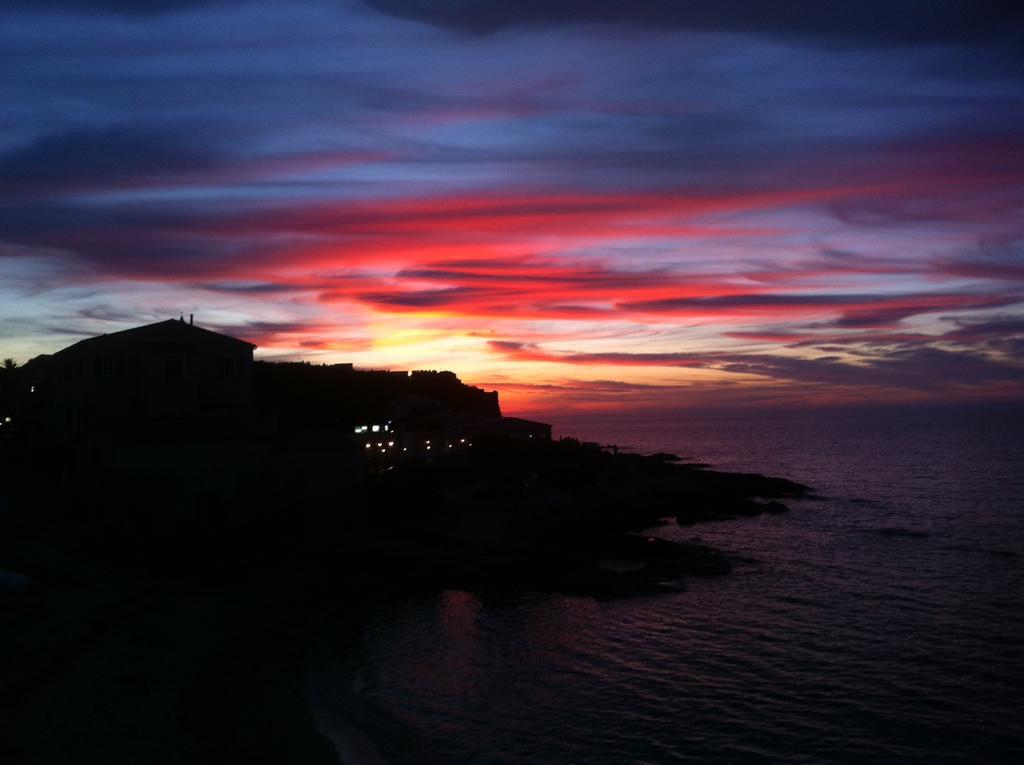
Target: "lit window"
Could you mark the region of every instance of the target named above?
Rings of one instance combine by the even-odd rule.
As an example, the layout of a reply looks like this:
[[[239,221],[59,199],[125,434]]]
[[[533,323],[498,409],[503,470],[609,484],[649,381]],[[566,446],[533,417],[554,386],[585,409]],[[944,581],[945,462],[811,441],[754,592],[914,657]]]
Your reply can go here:
[[[366,449],[371,448],[371,443],[366,443],[365,446]]]
[[[380,426],[378,425],[373,425],[372,428],[372,432],[376,432],[375,433],[380,431]]]
[[[393,447],[394,446],[394,442],[392,441],[387,442],[387,444],[389,447]]]

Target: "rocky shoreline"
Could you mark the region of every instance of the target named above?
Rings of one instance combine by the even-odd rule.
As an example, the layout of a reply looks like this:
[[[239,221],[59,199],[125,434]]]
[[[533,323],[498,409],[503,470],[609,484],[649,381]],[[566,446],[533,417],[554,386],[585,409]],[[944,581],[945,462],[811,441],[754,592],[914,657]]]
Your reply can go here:
[[[732,568],[725,555],[696,541],[674,543],[647,532],[669,522],[683,526],[787,511],[782,501],[809,496],[809,487],[784,479],[751,474],[717,472],[701,466],[678,464],[673,455],[640,456],[609,453],[594,445],[565,440],[512,452],[480,453],[473,463],[435,467],[425,476],[422,466],[396,467],[371,478],[370,493],[380,505],[376,535],[370,536],[370,565],[378,565],[381,580],[413,574],[425,586],[454,589],[516,588],[608,597],[681,589],[684,577],[727,574]]]
[[[807,495],[807,488],[780,478],[721,473],[667,459],[609,454],[589,444],[559,442],[522,450],[480,451],[467,461],[395,466],[369,474],[359,499],[366,516],[356,524],[317,517],[287,530],[248,530],[241,543],[191,538],[191,548],[165,539],[151,551],[141,539],[130,555],[118,557],[73,523],[32,524],[16,512],[4,517],[0,567],[29,582],[22,591],[1,593],[3,677],[0,690],[5,722],[0,731],[0,753],[11,765],[54,763],[338,762],[338,748],[322,736],[311,717],[301,669],[306,638],[326,616],[343,610],[356,626],[359,613],[383,593],[456,589],[530,589],[604,598],[683,590],[686,577],[727,574],[731,567],[726,556],[698,542],[672,543],[644,531],[667,521],[684,525],[784,509],[779,500]],[[355,714],[373,720],[372,709]]]

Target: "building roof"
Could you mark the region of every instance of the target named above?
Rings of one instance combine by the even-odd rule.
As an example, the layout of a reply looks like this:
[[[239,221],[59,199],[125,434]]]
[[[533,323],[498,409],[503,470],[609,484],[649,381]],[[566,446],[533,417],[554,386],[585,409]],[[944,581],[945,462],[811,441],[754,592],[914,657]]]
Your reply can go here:
[[[258,346],[246,341],[196,326],[181,319],[177,320],[172,319],[81,340],[57,352],[57,355],[70,351],[90,348],[94,346],[98,348],[108,345],[130,345],[139,343],[162,342],[207,342],[232,343],[250,350],[254,349]]]

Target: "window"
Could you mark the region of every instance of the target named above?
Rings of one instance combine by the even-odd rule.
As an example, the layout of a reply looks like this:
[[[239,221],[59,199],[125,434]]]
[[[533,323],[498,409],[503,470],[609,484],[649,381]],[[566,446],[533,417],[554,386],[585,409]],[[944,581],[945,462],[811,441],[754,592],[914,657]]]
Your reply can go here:
[[[168,381],[181,381],[184,377],[184,359],[180,356],[171,356],[166,358],[165,363],[165,379]]]
[[[111,354],[104,354],[96,357],[96,376],[102,378],[113,378],[118,375],[120,364],[120,358]]]
[[[221,378],[227,380],[232,380],[237,379],[240,375],[241,366],[238,358],[222,358],[220,361],[220,368]]]

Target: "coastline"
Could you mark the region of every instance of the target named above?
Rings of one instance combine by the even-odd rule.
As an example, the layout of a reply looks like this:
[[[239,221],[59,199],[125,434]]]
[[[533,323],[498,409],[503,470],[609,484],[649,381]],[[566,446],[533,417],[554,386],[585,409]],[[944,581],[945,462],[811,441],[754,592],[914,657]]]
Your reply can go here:
[[[774,511],[771,504],[748,499],[787,496],[806,488],[785,480],[667,465],[664,457],[614,456],[575,442],[512,453],[511,469],[504,453],[484,454],[485,461],[470,471],[459,465],[390,478],[391,507],[403,508],[406,492],[429,488],[438,504],[426,513],[389,513],[386,502],[368,526],[338,526],[338,520],[313,521],[283,537],[269,526],[251,537],[210,542],[194,537],[194,559],[171,541],[159,541],[164,558],[142,563],[148,549],[142,542],[106,577],[92,582],[94,609],[73,582],[105,558],[104,547],[76,547],[74,525],[50,539],[50,553],[65,557],[64,571],[41,572],[42,552],[24,554],[23,568],[31,573],[46,622],[60,622],[71,637],[42,661],[49,669],[6,696],[15,713],[0,749],[14,765],[131,761],[142,763],[300,762],[309,765],[347,763],[378,765],[431,761],[401,725],[361,701],[353,688],[333,689],[329,699],[309,676],[307,651],[325,622],[354,634],[364,609],[397,594],[438,589],[520,588],[613,598],[659,592],[686,576],[725,575],[731,566],[715,549],[692,543],[673,543],[634,533],[667,513],[690,513],[687,523]],[[11,549],[32,549],[27,537],[10,541]],[[53,720],[61,720],[59,735],[53,735]]]
[[[361,597],[323,611],[317,624],[307,632],[299,662],[293,665],[302,693],[306,711],[320,736],[331,743],[338,762],[347,765],[443,765],[406,726],[360,695],[363,681],[359,667],[355,666],[346,648],[362,634],[367,609],[405,597],[406,592],[396,587],[375,588],[370,597]]]
[[[27,710],[8,715],[22,700],[5,695],[1,733],[31,717],[35,738],[64,738],[68,746],[58,753],[55,740],[44,741],[44,751],[15,751],[0,734],[0,758],[7,762],[111,762],[74,746],[106,746],[106,754],[130,751],[138,762],[230,762],[244,755],[249,762],[274,761],[257,750],[265,746],[281,761],[333,763],[360,756],[357,745],[337,745],[337,737],[368,739],[385,760],[401,765],[403,751],[386,726],[381,727],[356,704],[333,707],[345,724],[333,728],[316,714],[316,698],[309,694],[305,643],[311,623],[315,633],[325,621],[360,627],[360,603],[373,607],[395,593],[367,587],[388,572],[411,587],[416,577],[397,570],[398,549],[385,561],[380,550],[367,550],[355,564],[324,566],[325,555],[310,559],[293,552],[287,561],[274,556],[274,566],[248,563],[233,569],[234,578],[194,576],[188,581],[143,581],[121,575],[103,577],[89,570],[99,559],[95,554],[47,567],[40,562],[55,557],[28,541],[7,535],[0,547],[0,565],[33,574],[32,590],[44,601],[2,614],[9,623],[23,612],[34,620],[60,616],[60,628],[46,630],[56,666],[35,678]],[[982,483],[939,483],[938,477],[961,475],[951,468],[960,455],[935,448],[927,466],[910,488],[935,499],[946,525],[939,525],[933,512],[903,523],[894,513],[905,491],[902,465],[880,465],[879,448],[843,454],[844,464],[864,456],[877,472],[860,470],[858,475],[889,478],[888,490],[867,491],[865,482],[821,486],[834,511],[817,519],[817,512],[795,512],[784,528],[771,517],[753,523],[713,524],[692,530],[737,561],[740,575],[709,583],[710,588],[724,587],[742,606],[742,615],[723,630],[709,619],[693,634],[715,648],[719,641],[746,649],[732,651],[732,657],[756,657],[763,645],[743,638],[744,623],[757,614],[757,624],[771,622],[772,599],[759,599],[757,587],[766,583],[763,566],[750,567],[755,558],[770,561],[776,544],[784,560],[818,563],[830,593],[843,591],[843,579],[853,582],[844,610],[829,625],[854,644],[869,649],[875,642],[858,643],[859,632],[848,632],[844,614],[861,615],[864,624],[874,627],[873,598],[866,606],[861,581],[880,571],[885,577],[934,562],[931,592],[1001,592],[988,578],[1002,572],[1009,578],[1022,554],[995,533],[974,535],[989,522],[1006,529],[1004,521],[971,514],[957,528],[966,533],[954,546],[943,538],[956,511],[973,503]],[[806,617],[802,623],[812,633],[830,612],[796,586],[805,570],[780,569],[787,587],[775,590],[777,612]],[[149,711],[115,727],[108,719],[112,697]],[[831,552],[867,547],[875,557],[858,559],[863,568],[836,568]],[[986,746],[985,753],[997,753],[1018,742],[1011,727]],[[957,710],[986,709],[997,723],[1007,722],[999,709],[953,697]],[[945,569],[951,556],[974,566],[980,577],[959,582],[960,568]],[[742,675],[742,666],[736,671],[756,688],[781,688],[783,678]],[[955,630],[946,634],[977,641],[976,655],[994,657],[992,643]],[[880,586],[880,594],[895,598],[890,616],[913,623],[913,616],[897,608],[900,593]],[[793,454],[790,464],[813,464],[818,441]],[[934,692],[926,666],[910,665],[906,674]],[[57,612],[56,600],[70,600],[71,580],[77,582],[75,614]],[[203,645],[182,649],[174,630],[185,631],[188,624],[201,626],[188,638]],[[777,708],[768,705],[761,731],[770,736]],[[744,470],[761,464],[753,450],[732,469]],[[868,672],[877,670],[878,664],[851,658],[849,667]],[[779,745],[799,752],[807,740],[790,736]],[[870,694],[849,699],[867,708],[879,705]],[[788,642],[779,649],[813,650],[808,641]],[[925,613],[942,615],[948,598],[935,601]],[[1004,469],[1000,475],[1006,487],[1018,480],[1015,471]],[[696,603],[706,584],[700,583],[683,600]],[[994,601],[978,618],[1001,618]],[[87,587],[96,592],[87,606],[78,591]],[[640,606],[654,608],[673,599],[645,600]],[[709,659],[704,671],[713,674],[724,667]],[[749,699],[707,692],[709,699]],[[691,532],[672,527],[673,536],[683,539]],[[345,653],[344,631],[333,644]],[[137,656],[143,635],[149,656]],[[181,652],[189,655],[165,663],[165,656]],[[109,735],[124,736],[116,752]],[[889,533],[898,526],[914,530],[912,534]],[[388,662],[414,659],[404,651]],[[686,692],[703,693],[708,689],[697,683]],[[752,550],[749,561],[736,556],[737,551]],[[777,474],[789,474],[788,465],[776,465]],[[279,541],[276,550],[299,549]],[[31,729],[24,728],[17,737],[23,743]],[[952,732],[941,745],[955,745]],[[932,482],[943,491],[928,495]],[[729,614],[712,609],[716,619]],[[841,727],[842,717],[828,723]],[[60,553],[74,548],[65,542]],[[804,559],[804,550],[818,553]]]

